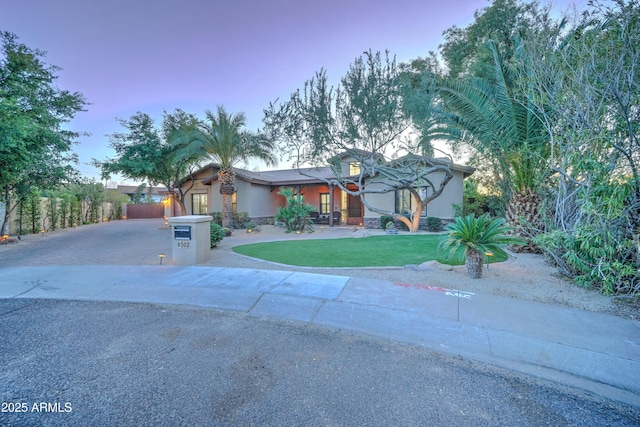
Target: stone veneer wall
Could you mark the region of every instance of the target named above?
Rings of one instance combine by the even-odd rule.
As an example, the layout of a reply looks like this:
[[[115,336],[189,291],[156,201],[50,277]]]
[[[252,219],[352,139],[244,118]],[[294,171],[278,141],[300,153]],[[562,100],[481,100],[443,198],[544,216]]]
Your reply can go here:
[[[380,221],[380,217],[364,217],[364,227],[368,229],[381,229]],[[426,231],[426,217],[422,217],[420,220],[419,229]],[[395,221],[396,228],[401,230],[407,227],[399,221]],[[445,219],[441,218],[442,226],[443,228],[449,223],[453,221],[452,219]]]
[[[249,219],[250,221],[254,221],[257,225],[273,225],[275,221],[275,217],[271,216],[266,216],[262,217],[250,217]]]

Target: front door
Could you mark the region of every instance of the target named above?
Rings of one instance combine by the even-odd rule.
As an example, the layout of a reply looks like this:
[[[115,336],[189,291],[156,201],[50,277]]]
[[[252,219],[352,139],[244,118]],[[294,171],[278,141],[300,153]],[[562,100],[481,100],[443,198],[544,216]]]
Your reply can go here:
[[[360,225],[363,220],[363,205],[361,201],[359,196],[347,195],[347,225]]]

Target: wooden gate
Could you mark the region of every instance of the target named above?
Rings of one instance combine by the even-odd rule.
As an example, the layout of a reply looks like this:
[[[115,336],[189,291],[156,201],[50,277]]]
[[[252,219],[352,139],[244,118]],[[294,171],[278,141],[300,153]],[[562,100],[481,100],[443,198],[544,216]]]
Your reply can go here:
[[[161,202],[160,204],[125,204],[126,211],[126,215],[127,219],[141,219],[160,218],[164,218],[164,206]]]

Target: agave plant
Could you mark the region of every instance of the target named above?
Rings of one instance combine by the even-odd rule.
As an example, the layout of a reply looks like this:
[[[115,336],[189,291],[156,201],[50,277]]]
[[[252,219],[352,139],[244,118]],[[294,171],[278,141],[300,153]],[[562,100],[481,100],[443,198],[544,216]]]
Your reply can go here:
[[[458,255],[463,250],[466,258],[465,264],[468,276],[475,279],[482,277],[482,270],[485,254],[489,252],[495,255],[507,256],[501,246],[505,244],[524,244],[523,240],[509,233],[513,229],[505,224],[505,220],[501,218],[490,218],[487,213],[477,218],[473,214],[467,216],[454,218],[454,222],[447,225],[445,229],[448,233],[447,237],[441,241],[439,248],[449,252],[449,256]]]

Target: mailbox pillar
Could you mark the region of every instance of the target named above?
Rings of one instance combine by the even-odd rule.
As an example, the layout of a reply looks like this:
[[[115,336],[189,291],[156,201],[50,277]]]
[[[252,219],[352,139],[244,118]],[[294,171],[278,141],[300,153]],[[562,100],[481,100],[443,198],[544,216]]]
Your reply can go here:
[[[172,247],[173,263],[177,265],[193,265],[209,261],[211,248],[210,245],[210,223],[214,218],[210,216],[198,215],[191,215],[189,216],[172,217],[168,220],[172,227]]]

